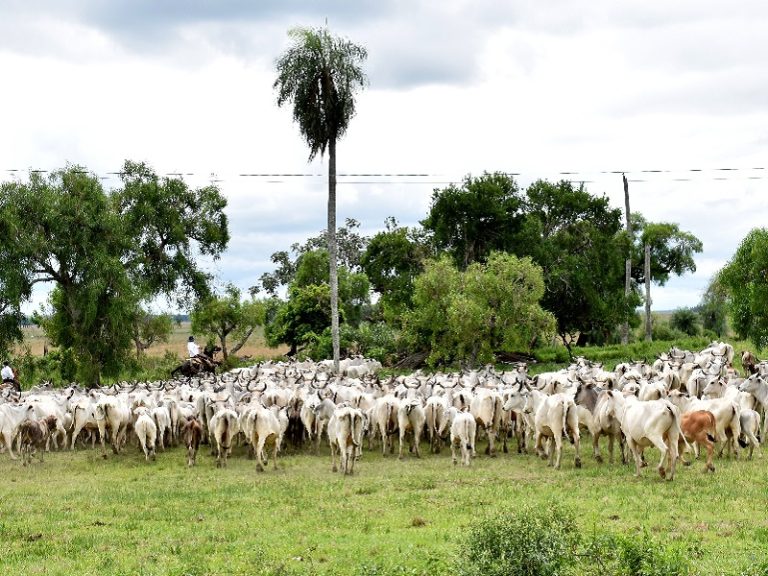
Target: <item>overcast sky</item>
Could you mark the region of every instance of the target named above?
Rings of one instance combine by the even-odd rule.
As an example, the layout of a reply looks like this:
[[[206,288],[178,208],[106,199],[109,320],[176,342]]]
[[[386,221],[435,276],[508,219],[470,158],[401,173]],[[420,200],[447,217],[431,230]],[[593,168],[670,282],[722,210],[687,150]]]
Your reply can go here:
[[[274,61],[288,45],[289,27],[328,25],[332,32],[367,47],[369,87],[358,96],[358,112],[337,151],[340,174],[419,174],[415,176],[340,176],[337,217],[359,219],[366,234],[376,233],[389,215],[410,226],[425,218],[432,190],[485,171],[514,172],[523,186],[539,178],[584,180],[591,193],[608,195],[613,206],[624,207],[621,176],[609,172],[626,171],[630,180],[631,208],[653,221],[673,221],[702,239],[705,251],[697,257],[698,270],[652,291],[655,310],[697,305],[709,278],[730,258],[749,229],[767,224],[768,206],[768,2],[571,0],[567,1],[279,0],[0,0],[0,179],[25,178],[29,169],[52,170],[74,162],[104,177],[107,188],[118,184],[108,173],[118,171],[125,159],[146,161],[161,174],[182,172],[191,185],[205,185],[214,177],[227,199],[232,239],[225,256],[211,268],[220,283],[232,282],[245,290],[273,267],[268,256],[324,229],[327,193],[324,162],[307,163],[308,151],[288,110],[275,106]],[[240,174],[310,174],[314,176],[244,176]]]

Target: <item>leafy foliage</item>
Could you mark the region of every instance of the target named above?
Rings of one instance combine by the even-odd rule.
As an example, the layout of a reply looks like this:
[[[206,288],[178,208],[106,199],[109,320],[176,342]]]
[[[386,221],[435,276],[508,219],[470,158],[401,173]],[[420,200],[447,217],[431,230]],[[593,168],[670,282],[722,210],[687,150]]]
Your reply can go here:
[[[222,354],[225,360],[232,354],[237,353],[249,339],[257,327],[264,325],[266,313],[266,303],[254,299],[243,301],[240,290],[232,285],[228,285],[223,296],[213,296],[198,302],[191,313],[192,331],[203,335],[210,340],[218,342],[222,349]],[[235,341],[230,348],[230,338]]]
[[[462,270],[474,262],[483,262],[492,251],[508,251],[512,248],[514,236],[521,224],[523,203],[517,183],[512,177],[502,173],[486,173],[476,178],[467,175],[461,186],[452,185],[441,190],[434,191],[428,217],[420,224],[433,234],[433,239],[438,250],[446,250]]]
[[[330,325],[330,298],[328,253],[323,249],[303,253],[298,259],[295,277],[288,290],[287,302],[273,304],[273,313],[266,315],[268,319],[265,332],[268,343],[273,346],[283,343],[291,346],[291,354],[296,353],[301,345],[314,345]],[[348,272],[344,267],[339,272],[339,293],[342,320],[355,327],[361,321],[363,307],[369,297],[369,283],[365,274]],[[307,351],[311,354],[317,355],[317,351]]]
[[[648,222],[640,214],[632,213],[632,230],[634,235],[632,276],[638,284],[643,284],[645,280],[644,263],[644,248],[646,244],[650,245],[650,265],[651,281],[661,286],[667,282],[671,274],[679,276],[687,272],[696,272],[696,267],[693,255],[702,252],[703,248],[702,242],[692,234],[681,230],[677,224],[671,223],[654,223]]]
[[[416,279],[413,310],[406,314],[404,325],[405,338],[418,349],[431,351],[428,361],[432,364],[457,361],[473,365],[479,362],[492,362],[496,350],[511,351],[530,350],[536,340],[552,333],[555,325],[554,317],[539,306],[544,290],[541,269],[528,258],[519,259],[513,255],[492,252],[486,264],[474,263],[464,272],[458,271],[447,256],[427,263],[424,273]]]
[[[624,262],[628,245],[621,224],[621,210],[610,208],[606,197],[595,197],[582,187],[576,188],[568,181],[555,182],[537,181],[526,190],[525,219],[515,245],[515,254],[528,255],[543,269],[546,288],[542,306],[553,313],[557,319],[557,331],[567,343],[571,334],[580,333],[580,343],[592,342],[600,344],[606,342],[617,326],[633,314],[634,307],[640,302],[634,293],[627,299],[624,293]]]
[[[271,261],[278,266],[273,272],[262,274],[258,284],[249,289],[251,293],[255,294],[262,290],[271,296],[277,296],[281,287],[289,285],[293,281],[296,274],[299,258],[306,253],[322,249],[327,250],[327,234],[324,230],[318,235],[307,239],[303,244],[297,243],[292,244],[289,251],[282,250],[271,254]],[[361,268],[361,260],[368,244],[368,238],[359,234],[360,223],[355,219],[347,218],[344,226],[339,227],[336,233],[339,266],[358,272]]]
[[[723,289],[728,296],[728,306],[734,329],[742,338],[749,338],[759,349],[768,346],[768,311],[765,306],[768,301],[768,241],[768,229],[756,228],[748,233],[729,262],[719,273],[716,284]]]
[[[4,248],[0,252],[0,300],[19,305],[30,298],[32,287],[38,283],[54,283],[48,309],[40,319],[52,344],[73,352],[81,382],[97,384],[102,373],[112,374],[119,370],[131,347],[133,326],[140,302],[162,295],[184,301],[191,295],[207,293],[209,277],[195,262],[197,253],[216,259],[228,243],[227,219],[223,212],[226,202],[214,186],[191,190],[181,179],[159,178],[146,165],[126,162],[122,172],[123,188],[110,194],[104,190],[98,177],[75,165],[49,174],[31,173],[28,182],[7,182],[0,185],[0,243]]]
[[[524,574],[530,576],[559,576],[576,563],[575,555],[579,541],[579,533],[575,520],[574,514],[553,502],[547,507],[529,505],[513,511],[509,510],[475,524],[460,548],[457,573],[462,576],[506,576],[512,574]]]
[[[381,295],[380,302],[385,320],[396,325],[400,323],[401,315],[412,306],[413,288],[416,277],[423,271],[425,259],[430,255],[431,251],[424,235],[420,230],[406,227],[399,227],[393,217],[386,221],[386,230],[373,236],[369,242],[366,250],[361,259],[361,265],[370,282],[373,289]]]
[[[689,308],[682,308],[675,310],[670,319],[670,324],[671,328],[678,330],[689,336],[697,336],[700,332],[700,317],[697,312]]]
[[[728,299],[726,290],[715,275],[708,285],[697,308],[701,318],[702,325],[704,330],[712,332],[718,339],[724,337],[727,331]]]

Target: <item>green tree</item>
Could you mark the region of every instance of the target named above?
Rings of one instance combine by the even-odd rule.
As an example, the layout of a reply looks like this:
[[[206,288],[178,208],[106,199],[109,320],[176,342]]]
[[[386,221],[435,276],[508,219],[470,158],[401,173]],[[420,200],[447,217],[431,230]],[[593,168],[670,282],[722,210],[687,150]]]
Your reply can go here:
[[[327,231],[322,231],[319,235],[308,239],[303,244],[297,243],[291,244],[290,251],[282,250],[271,254],[271,261],[278,266],[273,272],[262,274],[258,284],[250,288],[250,293],[255,294],[263,290],[270,296],[277,296],[280,288],[289,285],[293,280],[296,274],[298,258],[306,253],[320,249],[327,249]],[[368,243],[368,238],[359,234],[360,223],[356,219],[346,218],[344,226],[339,227],[336,232],[337,248],[337,265],[356,272],[360,270],[362,257]]]
[[[288,33],[294,42],[277,61],[276,66],[278,75],[274,85],[278,92],[277,102],[279,107],[289,102],[293,103],[293,116],[310,149],[309,160],[328,150],[329,164],[327,228],[329,261],[331,320],[334,368],[338,373],[339,353],[339,328],[336,223],[336,150],[337,140],[344,135],[355,112],[355,93],[368,82],[361,66],[367,55],[366,49],[347,40],[332,36],[326,28],[311,29],[298,27]]]
[[[374,291],[380,294],[380,302],[386,322],[398,324],[403,313],[411,307],[415,278],[423,272],[425,259],[432,254],[424,234],[421,230],[398,226],[395,218],[388,218],[385,223],[386,230],[378,233],[371,238],[361,260],[361,266],[369,280]]]
[[[227,221],[223,211],[226,201],[214,186],[192,190],[182,180],[157,177],[146,165],[126,162],[122,172],[123,187],[111,193],[104,190],[98,177],[75,165],[46,175],[31,172],[28,182],[7,182],[0,185],[0,244],[6,248],[0,252],[3,298],[18,305],[29,299],[34,285],[51,282],[50,309],[43,324],[51,343],[73,353],[77,361],[78,377],[89,385],[99,384],[101,374],[113,374],[119,371],[132,346],[132,327],[140,302],[162,295],[184,301],[192,294],[206,294],[209,277],[196,263],[197,253],[216,259],[224,249],[228,240]]]
[[[728,301],[725,287],[721,284],[717,275],[709,281],[709,283],[697,308],[699,314],[701,318],[701,323],[704,330],[713,332],[719,339],[725,336],[727,329]]]
[[[13,345],[23,340],[23,334],[21,330],[21,324],[24,318],[18,305],[11,302],[5,301],[0,297],[0,356],[7,357]],[[5,291],[0,278],[0,294]]]
[[[431,365],[456,361],[471,365],[493,361],[496,351],[528,351],[538,339],[554,334],[555,318],[538,304],[544,293],[544,283],[541,269],[528,258],[520,259],[510,254],[495,252],[489,255],[487,263],[473,263],[463,272],[456,269],[448,256],[427,263],[424,273],[416,279],[413,310],[406,314],[404,332],[415,348],[431,351],[428,361]]]
[[[728,299],[728,308],[733,328],[741,339],[750,339],[759,349],[768,346],[768,311],[766,304],[768,297],[768,228],[757,228],[750,231],[741,243],[733,257],[718,274],[716,282],[724,291]]]
[[[135,312],[132,325],[132,339],[135,346],[137,358],[140,358],[146,349],[159,342],[168,343],[173,327],[173,319],[170,314],[151,314],[142,308],[138,308]]]
[[[191,327],[193,332],[201,334],[210,339],[217,340],[222,349],[222,354],[225,360],[232,354],[237,353],[249,339],[257,327],[264,326],[267,306],[265,302],[253,299],[243,301],[240,290],[233,285],[229,285],[222,296],[213,296],[197,302],[191,313]]]
[[[606,197],[594,197],[582,186],[576,188],[568,180],[556,183],[540,180],[530,185],[525,192],[524,218],[514,242],[514,252],[519,256],[529,256],[542,268],[546,289],[541,305],[557,317],[557,331],[568,347],[576,334],[581,345],[589,342],[603,344],[621,323],[634,316],[634,308],[639,301],[634,293],[626,297],[624,289],[625,254],[629,247],[621,222],[621,210],[611,208]]]
[[[299,347],[312,341],[324,333],[329,324],[328,304],[330,296],[328,253],[324,248],[303,253],[298,259],[293,282],[289,285],[287,301],[281,304],[274,314],[272,321],[267,323],[265,333],[269,344],[274,347],[282,342],[291,346],[290,354],[295,354]],[[370,285],[365,274],[351,272],[344,268],[338,268],[338,289],[342,321],[353,327],[357,327],[362,318],[363,307],[369,300]]]
[[[508,251],[512,248],[514,236],[518,229],[522,218],[523,201],[517,184],[512,177],[502,173],[486,173],[476,178],[466,176],[461,186],[451,185],[441,190],[434,190],[428,216],[421,223],[424,228],[432,233],[437,249],[448,251],[457,265],[464,269],[474,262],[483,262],[493,250]]]
[[[669,324],[672,329],[678,330],[690,336],[697,336],[700,332],[700,316],[695,310],[688,308],[680,308],[674,311],[670,319]]]
[[[680,230],[678,225],[673,223],[648,223],[639,213],[632,215],[632,232],[634,236],[632,263],[632,275],[639,285],[646,285],[646,338],[650,340],[651,312],[650,283],[662,286],[667,282],[671,273],[680,276],[687,271],[696,272],[696,267],[693,255],[703,250],[703,243],[692,234]],[[645,247],[649,247],[649,261],[650,279],[646,279]]]

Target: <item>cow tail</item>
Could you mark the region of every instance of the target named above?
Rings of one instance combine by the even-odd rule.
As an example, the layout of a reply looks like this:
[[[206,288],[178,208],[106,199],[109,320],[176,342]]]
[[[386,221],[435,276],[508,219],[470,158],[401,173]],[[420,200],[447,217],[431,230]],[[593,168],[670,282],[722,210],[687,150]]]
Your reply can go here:
[[[563,397],[563,410],[562,433],[568,436],[567,420],[568,412],[570,407],[567,400]]]
[[[680,416],[673,407],[672,403],[667,403],[667,408],[670,412],[672,416],[680,438],[682,438],[685,444],[687,449],[691,450],[692,448],[684,434],[681,428],[680,420]]]
[[[357,439],[357,428],[358,424],[356,424],[359,419],[359,427],[362,431],[362,416],[358,414],[350,414],[350,424],[352,440],[352,443],[355,448],[359,448],[360,444]]]
[[[471,442],[470,441],[470,421],[467,419],[465,419],[464,424],[464,437],[466,441],[466,446],[467,450],[472,450]]]
[[[224,414],[223,423],[224,421],[223,428],[222,440],[224,443],[228,443],[229,428],[230,422],[229,423],[230,415],[227,413]]]

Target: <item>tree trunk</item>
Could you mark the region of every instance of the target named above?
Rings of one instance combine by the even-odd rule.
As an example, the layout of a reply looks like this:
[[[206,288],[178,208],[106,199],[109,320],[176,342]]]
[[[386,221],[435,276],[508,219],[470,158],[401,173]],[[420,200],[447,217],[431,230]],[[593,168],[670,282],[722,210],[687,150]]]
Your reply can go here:
[[[652,304],[650,293],[651,276],[650,271],[650,245],[646,244],[644,247],[645,252],[644,269],[646,296],[645,310],[646,314],[645,333],[645,340],[650,342],[652,339],[651,304]]]
[[[626,230],[630,241],[630,247],[629,254],[625,263],[625,298],[628,298],[631,290],[631,254],[632,232],[630,216],[630,207],[628,185],[628,181],[625,175],[622,174],[623,185],[625,198]],[[629,325],[628,320],[623,323],[621,334],[621,341],[625,346],[629,341]]]
[[[328,207],[328,218],[327,229],[329,260],[329,278],[330,284],[331,318],[334,372],[339,373],[340,340],[339,335],[338,289],[337,254],[336,227],[336,140],[332,137],[329,142]]]

